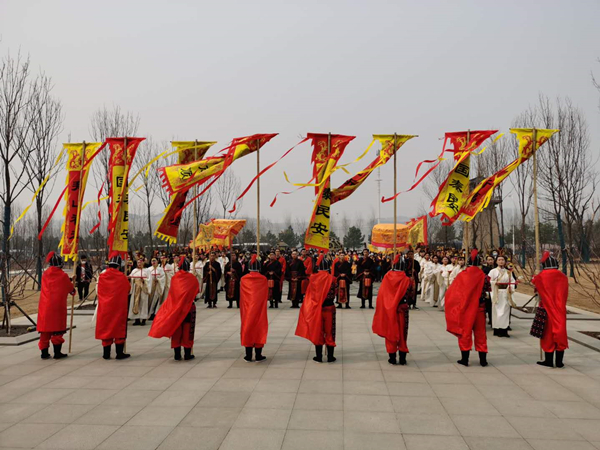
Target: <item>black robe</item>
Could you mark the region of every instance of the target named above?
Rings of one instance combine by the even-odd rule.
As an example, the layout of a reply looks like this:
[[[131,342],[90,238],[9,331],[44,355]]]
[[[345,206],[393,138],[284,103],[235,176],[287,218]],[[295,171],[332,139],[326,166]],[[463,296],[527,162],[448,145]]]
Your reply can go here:
[[[273,301],[278,302],[281,300],[281,286],[280,282],[282,275],[282,268],[281,264],[277,259],[273,260],[269,260],[262,266],[261,273],[266,276],[269,281],[274,281],[271,283],[269,283],[269,301]]]
[[[373,283],[375,279],[375,263],[369,256],[358,261],[357,266],[357,278],[359,281],[359,291],[357,297],[363,300],[372,300],[373,292]],[[370,286],[365,286],[365,279],[370,279]]]
[[[233,263],[229,262],[225,265],[225,287],[226,299],[229,301],[234,301],[239,302],[240,298],[240,281],[243,274],[243,269],[241,264],[237,261]]]
[[[218,283],[221,278],[222,273],[220,263],[215,260],[211,262],[207,261],[203,268],[203,283],[206,285],[204,294],[205,302],[217,302],[218,287]],[[212,268],[212,274],[211,271],[211,266]]]
[[[340,290],[345,290],[345,296],[346,302],[349,302],[350,286],[352,282],[352,267],[349,261],[337,261],[334,267],[334,272],[336,279],[336,296],[338,304],[340,299],[340,294],[344,294]],[[340,280],[345,281],[345,287],[340,286]]]
[[[303,261],[297,258],[296,260],[292,259],[287,263],[285,278],[289,282],[288,299],[294,302],[300,302],[302,298],[302,292],[301,285],[302,279],[306,278],[305,271],[305,267]]]

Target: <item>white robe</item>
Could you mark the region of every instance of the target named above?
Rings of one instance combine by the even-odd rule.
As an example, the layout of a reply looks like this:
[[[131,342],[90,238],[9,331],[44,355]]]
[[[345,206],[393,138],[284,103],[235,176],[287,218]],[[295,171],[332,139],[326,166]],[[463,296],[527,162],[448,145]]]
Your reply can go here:
[[[449,277],[449,285],[451,285],[458,275],[459,274],[466,269],[466,266],[455,265]]]
[[[162,304],[168,295],[169,287],[170,289],[171,280],[174,275],[176,271],[173,264],[167,263],[163,268],[163,269],[165,273],[165,284],[163,292],[163,297],[161,303]]]
[[[217,260],[219,263],[221,267],[221,273],[222,275],[220,280],[219,281],[219,287],[224,287],[225,283],[225,278],[224,280],[225,272],[225,267],[229,260],[226,256],[222,257],[218,257]]]
[[[422,281],[421,294],[421,300],[428,302],[432,305],[435,304],[434,292],[435,290],[435,279],[438,265],[434,263],[430,260],[429,261],[423,260],[421,267],[421,277]]]
[[[498,289],[497,284],[504,284],[513,283],[512,274],[508,270],[497,267],[497,268],[491,270],[488,275],[490,279],[491,288],[492,314],[492,327],[495,329],[506,329],[509,327],[510,313],[509,295],[514,291],[514,285],[510,284],[506,289]]]
[[[448,264],[446,265],[441,265],[439,269],[438,283],[440,284],[439,291],[439,300],[441,309],[443,310],[445,303],[445,295],[446,291],[449,286],[449,279],[450,275],[454,268],[453,264]]]
[[[192,265],[192,272],[196,277],[198,281],[200,286],[200,290],[199,295],[201,295],[203,290],[203,269],[205,265],[207,260],[202,261],[198,260],[195,264]]]
[[[151,267],[147,269],[149,273],[150,279],[150,289],[149,287],[150,296],[149,301],[151,306],[150,309],[150,314],[156,314],[161,305],[164,300],[164,296],[163,295],[165,291],[166,281],[166,274],[163,268],[159,266],[155,267],[157,268]],[[152,288],[155,282],[156,279],[156,286],[154,290],[154,295],[152,298]]]
[[[133,310],[135,295],[135,280],[141,278],[142,278],[146,286],[147,292],[151,292],[151,286],[149,273],[149,269],[144,268],[142,269],[136,268],[130,273],[131,281],[131,288],[130,293],[131,295],[128,319],[140,319],[144,320],[148,318],[149,308],[148,294],[142,291],[140,296],[139,309],[138,314],[134,314]]]

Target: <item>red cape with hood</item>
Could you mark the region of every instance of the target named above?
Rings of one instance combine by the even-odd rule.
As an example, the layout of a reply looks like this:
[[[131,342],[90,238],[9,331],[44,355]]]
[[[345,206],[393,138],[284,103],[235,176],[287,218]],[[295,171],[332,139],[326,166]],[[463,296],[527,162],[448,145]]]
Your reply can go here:
[[[128,297],[131,286],[127,277],[117,269],[110,267],[100,274],[97,285],[98,304],[97,311],[97,318],[95,334],[95,339],[102,339],[125,338],[127,334],[128,302]]]
[[[459,274],[447,290],[445,296],[445,314],[447,326],[447,331],[460,338],[465,333],[471,333],[479,307],[479,300],[481,296],[486,274],[478,267],[470,266]]]
[[[69,277],[61,268],[55,266],[51,266],[42,274],[42,281],[38,313],[37,332],[53,332],[66,331],[67,325],[67,298],[69,294],[74,291],[74,287]]]
[[[411,283],[411,279],[407,277],[403,271],[390,271],[384,277],[378,292],[375,312],[372,325],[372,331],[376,334],[391,341],[396,342],[400,341],[401,332],[398,321],[398,305],[404,297]]]
[[[154,338],[171,337],[181,325],[188,314],[199,291],[199,282],[195,275],[184,270],[180,270],[172,277],[168,295],[164,302],[156,314],[148,335]]]
[[[257,345],[263,345],[267,342],[268,326],[267,306],[268,298],[268,280],[265,276],[257,272],[250,272],[241,278],[240,289],[241,345],[244,347],[253,347]]]
[[[548,321],[546,325],[550,327],[554,342],[568,349],[568,342],[566,326],[566,305],[568,296],[569,284],[567,276],[557,269],[545,269],[533,278],[532,282],[535,286],[541,300],[541,304],[548,314]]]
[[[323,333],[322,314],[322,305],[335,279],[328,271],[321,271],[316,274],[313,274],[310,278],[305,298],[301,307],[296,330],[295,335],[302,337],[310,341],[316,345],[322,340]]]

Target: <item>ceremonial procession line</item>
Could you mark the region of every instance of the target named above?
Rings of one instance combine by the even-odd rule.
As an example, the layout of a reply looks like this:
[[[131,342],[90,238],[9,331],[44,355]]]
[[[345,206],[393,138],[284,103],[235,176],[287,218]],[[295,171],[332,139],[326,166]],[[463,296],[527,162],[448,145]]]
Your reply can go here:
[[[408,366],[390,366],[383,339],[371,333],[373,310],[356,308],[337,311],[336,364],[314,364],[312,344],[294,335],[298,317],[298,309],[269,309],[269,337],[264,352],[268,359],[260,363],[245,363],[240,345],[240,310],[226,308],[221,298],[216,309],[206,309],[199,303],[193,361],[173,361],[169,340],[148,338],[148,327],[128,327],[127,350],[133,355],[126,360],[103,360],[88,316],[76,316],[77,336],[69,359],[40,360],[36,341],[17,347],[0,347],[0,448],[87,449],[296,449],[501,449],[600,449],[600,353],[571,341],[567,367],[555,370],[537,365],[539,340],[529,335],[530,321],[512,318],[511,339],[495,338],[488,329],[489,366],[456,364],[456,338],[447,333],[444,314],[419,302],[420,309],[410,315]],[[585,329],[600,331],[598,322],[588,322]],[[527,300],[523,294],[514,294],[518,303]],[[569,334],[581,326],[569,324]],[[355,288],[351,298],[356,306]]]

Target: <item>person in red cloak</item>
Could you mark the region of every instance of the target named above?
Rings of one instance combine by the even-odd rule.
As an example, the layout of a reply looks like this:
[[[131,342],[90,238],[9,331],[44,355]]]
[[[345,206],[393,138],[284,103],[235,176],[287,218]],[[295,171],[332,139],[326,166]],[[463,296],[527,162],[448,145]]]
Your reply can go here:
[[[124,353],[127,334],[128,306],[128,299],[130,288],[130,283],[126,275],[120,271],[122,260],[119,255],[114,255],[109,259],[108,268],[101,273],[98,279],[97,294],[98,299],[95,338],[102,341],[103,349],[103,359],[111,359],[111,347],[114,341],[116,350],[116,360],[129,358],[130,354]]]
[[[446,292],[445,299],[445,315],[447,326],[447,331],[458,337],[462,358],[457,363],[468,367],[470,353],[473,343],[473,334],[475,341],[475,348],[479,355],[481,367],[487,366],[487,342],[486,329],[485,306],[486,293],[492,291],[489,279],[479,267],[481,263],[477,250],[472,250],[469,266],[457,276]]]
[[[255,350],[255,359],[257,363],[263,361],[267,358],[261,353],[267,340],[268,328],[267,303],[269,296],[269,281],[266,276],[260,273],[260,267],[256,263],[256,254],[253,253],[248,274],[244,275],[241,280],[240,310],[241,326],[240,334],[241,340],[241,344],[245,349],[245,355],[244,360],[247,362],[252,362],[252,350]]]
[[[54,359],[59,359],[69,356],[61,352],[63,342],[65,342],[63,336],[67,328],[67,298],[69,294],[75,295],[74,285],[69,277],[62,269],[63,261],[61,257],[54,252],[50,252],[47,256],[46,261],[50,267],[43,272],[42,279],[41,290],[39,302],[38,313],[37,330],[40,334],[40,338],[38,346],[41,351],[41,359],[50,359],[49,348],[52,341],[54,352]]]
[[[558,262],[549,252],[545,252],[541,261],[543,270],[537,275],[532,280],[540,300],[532,329],[532,334],[537,337],[541,337],[540,345],[545,354],[545,360],[536,363],[540,365],[554,368],[554,352],[556,352],[556,367],[563,368],[564,351],[568,348],[566,306],[568,296],[569,284],[568,277],[558,270]],[[539,333],[533,332],[536,327]]]
[[[406,356],[409,351],[407,346],[408,328],[408,316],[409,312],[408,297],[412,282],[406,275],[398,253],[393,263],[392,270],[385,275],[378,292],[372,327],[373,332],[381,337],[385,338],[386,350],[389,356],[388,363],[396,365],[396,352],[399,352],[399,365],[406,365]]]
[[[317,273],[313,274],[310,279],[305,299],[301,307],[295,334],[312,342],[315,346],[316,356],[312,359],[318,363],[323,363],[323,345],[327,345],[327,362],[333,362],[337,360],[334,356],[336,328],[335,285],[335,278],[331,275],[328,261],[321,255],[317,261]]]
[[[172,279],[168,295],[156,316],[148,333],[150,337],[156,338],[169,337],[171,341],[171,347],[174,351],[174,360],[181,361],[181,347],[184,347],[184,360],[190,360],[195,358],[192,352],[194,342],[196,310],[195,299],[200,289],[199,283],[195,275],[190,272],[190,262],[185,258],[181,258],[179,269]]]
[[[305,277],[301,283],[301,292],[303,296],[305,295],[307,290],[310,277],[313,273],[313,261],[312,257],[308,253],[306,249],[302,249],[301,255],[301,259],[303,262],[305,270]]]

